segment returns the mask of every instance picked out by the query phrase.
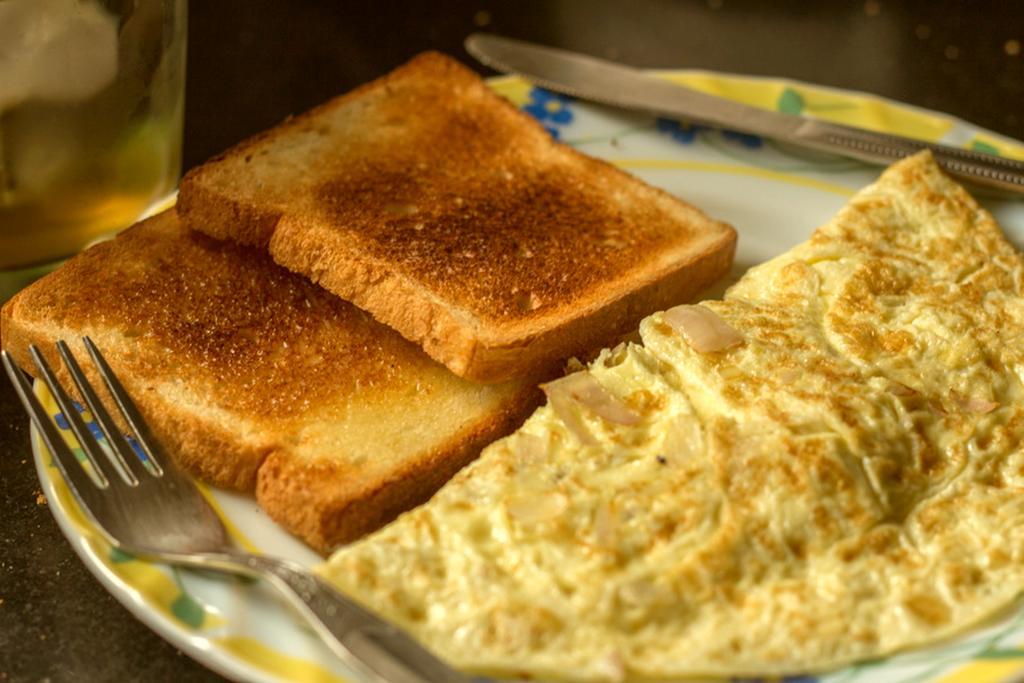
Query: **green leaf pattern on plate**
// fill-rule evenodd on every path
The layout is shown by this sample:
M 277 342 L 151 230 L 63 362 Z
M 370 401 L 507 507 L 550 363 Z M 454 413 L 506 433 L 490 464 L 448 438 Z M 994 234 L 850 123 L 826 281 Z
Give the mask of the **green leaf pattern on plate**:
M 137 558 L 133 555 L 128 553 L 118 548 L 111 546 L 108 557 L 112 563 L 121 563 L 133 561 Z
M 979 140 L 973 140 L 970 147 L 973 150 L 994 155 L 1000 155 L 1000 150 L 992 144 Z
M 205 608 L 186 593 L 182 593 L 171 603 L 171 610 L 174 616 L 181 622 L 194 629 L 201 628 L 206 616 Z
M 777 108 L 780 112 L 792 115 L 798 115 L 803 112 L 805 105 L 805 101 L 802 95 L 791 87 L 787 87 L 782 91 L 777 102 Z

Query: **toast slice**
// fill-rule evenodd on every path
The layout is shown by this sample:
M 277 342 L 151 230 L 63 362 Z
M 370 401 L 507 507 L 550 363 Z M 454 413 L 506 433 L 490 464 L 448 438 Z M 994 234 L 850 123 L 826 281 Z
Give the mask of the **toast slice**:
M 23 368 L 32 369 L 27 346 L 37 344 L 58 367 L 54 340 L 74 341 L 86 334 L 98 344 L 170 454 L 190 473 L 216 486 L 255 492 L 259 503 L 270 516 L 322 553 L 359 536 L 425 499 L 489 442 L 514 428 L 535 404 L 535 382 L 522 380 L 490 386 L 458 378 L 403 338 L 357 308 L 276 264 L 264 253 L 184 230 L 172 210 L 132 227 L 112 241 L 93 247 L 14 297 L 0 311 L 0 342 Z
M 179 213 L 190 228 L 268 250 L 276 262 L 307 276 L 400 332 L 458 375 L 484 382 L 529 374 L 606 343 L 634 327 L 644 315 L 691 298 L 728 270 L 734 252 L 735 231 L 674 197 L 552 139 L 540 124 L 491 91 L 477 75 L 444 55 L 426 52 L 389 74 L 245 141 L 187 174 L 180 188 Z

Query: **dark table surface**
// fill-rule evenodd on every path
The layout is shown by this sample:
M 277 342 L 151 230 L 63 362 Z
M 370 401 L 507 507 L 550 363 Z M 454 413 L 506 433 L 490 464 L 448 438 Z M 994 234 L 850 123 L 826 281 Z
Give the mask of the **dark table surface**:
M 853 0 L 848 2 L 763 2 L 758 0 L 486 2 L 338 2 L 306 0 L 198 0 L 191 5 L 184 158 L 186 169 L 246 136 L 379 75 L 425 49 L 443 50 L 476 66 L 460 46 L 468 32 L 485 30 L 599 55 L 643 67 L 689 67 L 792 78 L 844 88 L 867 91 L 955 115 L 1017 139 L 1024 139 L 1024 2 L 998 2 Z M 27 421 L 5 377 L 0 386 L 0 681 L 222 681 L 151 632 L 108 595 L 79 561 L 59 531 L 39 491 L 29 449 Z

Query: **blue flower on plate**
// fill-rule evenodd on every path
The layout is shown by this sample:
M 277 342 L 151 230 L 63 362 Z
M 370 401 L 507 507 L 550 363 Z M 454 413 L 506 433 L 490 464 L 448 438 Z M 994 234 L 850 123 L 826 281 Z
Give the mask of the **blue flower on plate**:
M 684 123 L 675 120 L 664 118 L 658 118 L 656 122 L 657 131 L 668 134 L 673 140 L 682 144 L 693 144 L 699 133 L 709 129 L 700 125 Z M 749 149 L 757 149 L 763 145 L 763 141 L 759 136 L 728 130 L 722 130 L 722 137 L 735 142 Z
M 551 92 L 535 86 L 529 93 L 529 101 L 522 109 L 543 124 L 546 130 L 555 138 L 559 139 L 559 127 L 564 126 L 572 122 L 574 118 L 574 114 L 569 105 L 573 101 L 570 97 L 560 94 Z
M 685 124 L 676 120 L 664 118 L 658 118 L 656 122 L 656 128 L 658 132 L 665 133 L 669 135 L 673 140 L 682 144 L 692 144 L 696 138 L 697 134 L 705 127 L 693 124 Z
M 54 420 L 59 428 L 67 431 L 71 431 L 71 425 L 68 418 L 62 413 L 54 413 Z M 94 420 L 90 420 L 84 423 L 87 428 L 97 440 L 105 439 L 101 429 Z M 72 405 L 80 414 L 86 412 L 86 408 L 76 401 L 72 401 Z
M 760 148 L 763 144 L 763 139 L 756 135 L 727 130 L 723 130 L 723 136 L 740 144 L 750 149 L 755 149 Z
M 87 421 L 83 420 L 85 426 L 97 441 L 105 441 L 106 437 L 101 428 L 93 418 Z M 126 440 L 143 462 L 148 462 L 149 459 L 140 443 L 130 436 L 125 435 Z M 71 425 L 68 418 L 61 411 L 53 415 L 55 422 L 59 429 L 67 431 L 71 431 Z M 86 414 L 86 407 L 76 401 L 72 400 L 72 404 L 79 414 Z M 84 459 L 84 453 L 80 448 L 76 448 L 76 454 L 80 454 L 79 460 Z

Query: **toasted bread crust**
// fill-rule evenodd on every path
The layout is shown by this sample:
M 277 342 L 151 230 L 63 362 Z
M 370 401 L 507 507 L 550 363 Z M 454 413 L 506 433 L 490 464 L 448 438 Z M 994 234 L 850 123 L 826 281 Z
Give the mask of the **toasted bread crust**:
M 27 371 L 35 371 L 28 350 L 35 343 L 68 383 L 52 342 L 89 335 L 99 345 L 169 455 L 190 473 L 214 485 L 244 491 L 259 489 L 269 513 L 313 546 L 323 550 L 387 520 L 413 502 L 423 500 L 484 445 L 511 430 L 540 399 L 535 380 L 486 387 L 457 378 L 404 339 L 357 308 L 270 261 L 265 253 L 187 232 L 170 211 L 127 230 L 115 240 L 90 249 L 13 298 L 0 310 L 0 342 Z
M 223 196 L 202 185 L 194 182 L 187 175 L 182 181 L 176 208 L 179 214 L 190 216 L 190 223 L 200 222 L 209 220 L 212 227 L 204 232 L 223 241 L 230 238 L 235 242 L 248 246 L 263 247 L 267 244 L 282 214 L 278 211 L 270 210 Z M 237 226 L 233 231 L 222 230 L 217 226 Z M 203 206 L 203 211 L 195 210 L 195 206 Z
M 394 273 L 388 265 L 350 256 L 342 245 L 332 250 L 317 250 L 303 241 L 270 243 L 275 259 L 302 273 L 314 273 L 320 285 L 371 313 L 422 346 L 425 351 L 456 374 L 476 381 L 493 382 L 530 374 L 544 374 L 560 366 L 564 359 L 604 346 L 636 327 L 636 322 L 649 313 L 690 299 L 729 271 L 734 255 L 737 235 L 731 230 L 718 234 L 713 242 L 662 270 L 637 279 L 629 292 L 613 291 L 608 298 L 582 302 L 573 317 L 557 328 L 531 324 L 520 325 L 513 340 L 488 340 L 467 325 L 468 314 L 437 299 L 410 280 Z
M 364 308 L 460 375 L 481 381 L 497 381 L 549 366 L 633 327 L 643 315 L 680 302 L 724 273 L 734 248 L 735 231 L 664 192 L 648 186 L 611 165 L 554 142 L 540 124 L 489 90 L 475 74 L 443 55 L 427 53 L 385 76 L 243 143 L 189 173 L 181 186 L 182 219 L 199 230 L 247 243 L 264 243 L 276 261 Z M 689 286 L 651 286 L 658 278 Z
M 272 240 L 271 250 L 277 260 L 296 272 L 314 274 L 313 279 L 326 289 L 370 312 L 378 319 L 400 332 L 406 338 L 417 342 L 426 353 L 458 375 L 466 377 L 479 342 L 466 322 L 469 316 L 428 295 L 416 282 L 397 274 L 389 264 L 351 254 L 342 246 L 337 250 L 310 248 L 306 240 L 276 242 Z M 498 375 L 517 376 L 518 368 L 499 368 Z M 479 381 L 495 381 L 489 376 L 470 378 Z

